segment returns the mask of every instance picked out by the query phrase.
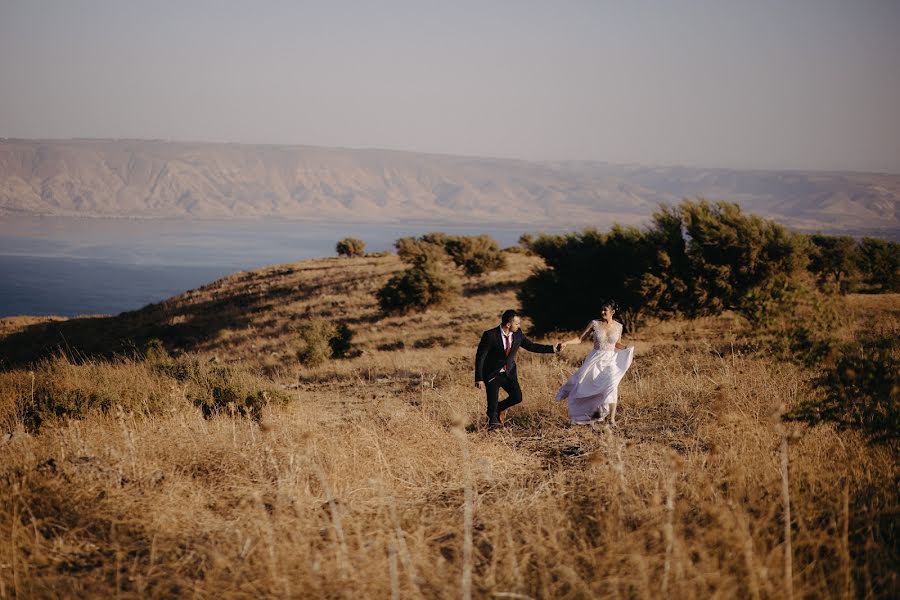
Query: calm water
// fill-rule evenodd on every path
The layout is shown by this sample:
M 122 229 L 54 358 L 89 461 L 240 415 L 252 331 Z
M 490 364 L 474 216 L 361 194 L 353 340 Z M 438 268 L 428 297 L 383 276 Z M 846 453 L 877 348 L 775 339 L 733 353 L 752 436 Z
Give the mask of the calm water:
M 336 241 L 350 235 L 365 240 L 368 251 L 389 250 L 398 237 L 436 231 L 458 234 L 489 233 L 503 246 L 515 244 L 522 233 L 535 230 L 533 226 L 494 228 L 424 224 L 390 225 L 352 224 L 318 224 L 298 222 L 246 221 L 180 221 L 48 218 L 44 217 L 15 218 L 1 217 L 0 222 L 0 317 L 14 315 L 46 315 L 113 314 L 138 308 L 210 282 L 236 271 L 253 269 L 267 265 L 333 255 Z

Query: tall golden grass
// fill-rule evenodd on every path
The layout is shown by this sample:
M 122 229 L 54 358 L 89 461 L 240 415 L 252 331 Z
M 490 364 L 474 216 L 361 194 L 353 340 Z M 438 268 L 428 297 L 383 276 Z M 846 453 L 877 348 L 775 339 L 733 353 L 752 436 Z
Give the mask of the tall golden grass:
M 484 393 L 472 386 L 471 362 L 478 331 L 494 325 L 499 310 L 513 303 L 513 288 L 471 293 L 443 311 L 399 318 L 363 320 L 375 301 L 352 295 L 340 301 L 366 353 L 314 369 L 272 361 L 271 355 L 244 347 L 232 357 L 249 380 L 280 385 L 291 401 L 267 405 L 259 422 L 225 409 L 206 419 L 183 382 L 137 359 L 50 362 L 0 373 L 0 418 L 6 434 L 0 455 L 0 598 L 93 597 L 556 598 L 687 598 L 888 597 L 897 596 L 897 460 L 889 447 L 870 447 L 856 433 L 782 423 L 779 414 L 813 392 L 802 368 L 731 349 L 743 326 L 733 317 L 662 323 L 639 332 L 635 363 L 620 388 L 619 430 L 573 428 L 567 424 L 565 406 L 551 401 L 557 387 L 579 362 L 587 347 L 567 349 L 563 356 L 525 355 L 520 360 L 525 402 L 509 413 L 510 428 L 491 434 L 483 429 Z M 109 401 L 81 417 L 46 420 L 38 431 L 26 432 L 23 412 L 31 401 L 32 371 L 36 386 L 109 390 Z M 229 359 L 230 338 L 217 348 L 200 347 L 192 357 Z M 895 314 L 897 297 L 859 314 Z M 443 335 L 436 347 L 415 349 L 411 341 Z M 377 351 L 378 343 L 405 339 L 404 350 Z M 498 278 L 513 280 L 527 270 L 523 261 Z M 308 306 L 335 306 L 313 295 Z M 150 391 L 159 402 L 140 404 Z

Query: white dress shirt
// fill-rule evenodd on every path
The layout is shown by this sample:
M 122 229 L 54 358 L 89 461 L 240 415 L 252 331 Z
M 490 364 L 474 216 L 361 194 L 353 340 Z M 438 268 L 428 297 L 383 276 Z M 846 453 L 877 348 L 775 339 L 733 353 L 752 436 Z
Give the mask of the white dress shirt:
M 511 350 L 512 339 L 513 333 L 511 332 L 507 333 L 505 329 L 501 325 L 501 334 L 504 346 L 504 350 L 508 356 L 510 348 Z M 501 373 L 506 372 L 506 363 L 500 370 Z

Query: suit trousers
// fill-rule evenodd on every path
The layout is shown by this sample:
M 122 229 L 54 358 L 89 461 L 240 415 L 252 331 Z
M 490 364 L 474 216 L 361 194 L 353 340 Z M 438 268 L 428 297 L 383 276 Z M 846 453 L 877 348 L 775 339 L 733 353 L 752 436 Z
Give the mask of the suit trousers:
M 522 401 L 522 391 L 516 378 L 511 378 L 504 372 L 499 374 L 491 380 L 485 383 L 485 387 L 487 399 L 487 415 L 490 422 L 499 421 L 499 413 L 506 410 Z M 501 388 L 505 390 L 509 397 L 499 403 L 499 392 Z

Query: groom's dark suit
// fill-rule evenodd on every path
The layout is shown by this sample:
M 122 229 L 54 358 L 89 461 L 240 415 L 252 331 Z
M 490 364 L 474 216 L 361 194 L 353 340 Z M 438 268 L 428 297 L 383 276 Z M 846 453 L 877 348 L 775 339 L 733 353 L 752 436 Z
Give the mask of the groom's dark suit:
M 501 326 L 483 332 L 475 357 L 475 382 L 484 382 L 487 396 L 487 415 L 491 426 L 500 424 L 499 413 L 522 401 L 522 395 L 517 376 L 516 354 L 520 347 L 532 352 L 541 353 L 555 353 L 554 346 L 534 343 L 526 338 L 520 329 L 513 333 L 508 353 L 504 343 Z M 500 387 L 505 390 L 509 397 L 502 402 L 498 402 Z M 501 371 L 505 365 L 505 370 Z

